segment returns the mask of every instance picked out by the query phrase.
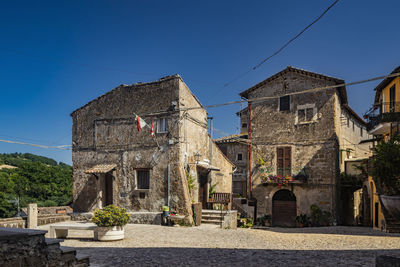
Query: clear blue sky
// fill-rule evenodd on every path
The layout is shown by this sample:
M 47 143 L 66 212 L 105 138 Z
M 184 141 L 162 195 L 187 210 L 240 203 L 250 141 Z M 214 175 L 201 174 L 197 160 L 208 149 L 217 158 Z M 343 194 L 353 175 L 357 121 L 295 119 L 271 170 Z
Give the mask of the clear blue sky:
M 289 65 L 340 78 L 348 82 L 390 73 L 400 62 L 399 45 L 400 41 L 399 26 L 400 1 L 342 0 L 319 21 L 281 53 L 256 70 L 224 88 L 224 84 L 246 71 L 271 54 L 313 20 L 334 1 L 330 0 L 232 1 L 109 1 L 2 1 L 0 21 L 1 40 L 0 45 L 0 121 L 0 138 L 49 145 L 71 144 L 71 112 L 89 101 L 119 85 L 151 81 L 170 74 L 179 73 L 204 105 L 239 99 L 238 93 L 263 80 Z M 379 81 L 347 88 L 350 104 L 360 115 L 368 110 L 373 101 L 373 89 Z M 240 109 L 240 104 L 222 108 L 207 110 L 214 118 L 215 127 L 227 133 L 236 133 L 238 122 L 235 112 Z M 71 163 L 71 152 L 0 143 L 0 153 L 29 152 L 54 158 L 59 161 Z

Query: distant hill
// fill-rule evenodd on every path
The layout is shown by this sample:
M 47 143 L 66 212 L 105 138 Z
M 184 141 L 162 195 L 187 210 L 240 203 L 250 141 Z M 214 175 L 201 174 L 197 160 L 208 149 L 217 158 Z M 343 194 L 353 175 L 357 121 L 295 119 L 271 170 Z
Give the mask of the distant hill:
M 14 216 L 17 212 L 17 208 L 14 200 L 20 198 L 20 207 L 24 207 L 29 203 L 37 202 L 39 206 L 47 206 L 68 205 L 72 200 L 72 167 L 66 164 L 49 158 L 28 153 L 13 153 L 9 154 L 0 154 L 0 166 L 7 166 L 0 169 L 0 217 L 9 217 Z

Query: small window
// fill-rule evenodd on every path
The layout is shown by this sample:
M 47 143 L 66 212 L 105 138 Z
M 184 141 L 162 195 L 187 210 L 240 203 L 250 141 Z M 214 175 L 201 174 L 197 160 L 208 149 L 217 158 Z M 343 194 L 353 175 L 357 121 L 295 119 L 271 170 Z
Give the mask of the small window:
M 247 128 L 247 123 L 243 123 L 242 126 L 242 128 Z
M 314 120 L 314 114 L 315 116 L 314 109 L 315 108 L 302 108 L 297 110 L 298 119 L 298 123 L 301 123 L 310 122 Z
M 243 159 L 242 154 L 243 153 L 239 153 L 238 155 L 237 153 L 237 160 L 240 161 Z
M 168 131 L 168 125 L 167 118 L 160 118 L 158 119 L 157 120 L 157 133 L 164 133 Z
M 136 189 L 149 189 L 149 185 L 150 171 L 148 170 L 136 170 Z
M 284 96 L 280 97 L 280 102 L 279 102 L 280 104 L 279 109 L 280 107 L 280 111 L 289 111 L 290 109 L 290 96 L 288 95 L 289 96 Z
M 347 119 L 347 127 L 350 127 L 350 121 L 348 116 Z
M 355 131 L 355 124 L 353 120 L 352 123 L 352 130 Z
M 363 129 L 364 128 L 360 127 L 360 135 L 362 138 L 363 134 Z

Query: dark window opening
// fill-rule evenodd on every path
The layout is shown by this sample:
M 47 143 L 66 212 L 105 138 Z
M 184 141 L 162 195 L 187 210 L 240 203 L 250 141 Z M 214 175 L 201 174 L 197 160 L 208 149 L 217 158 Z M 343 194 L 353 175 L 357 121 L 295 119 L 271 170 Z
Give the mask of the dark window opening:
M 247 123 L 243 123 L 242 126 L 242 128 L 247 128 Z
M 277 150 L 277 175 L 284 176 L 291 176 L 291 147 L 278 147 Z
M 395 89 L 395 85 L 393 85 L 390 89 L 390 112 L 395 112 L 395 100 L 396 98 L 395 91 L 396 93 Z
M 137 189 L 149 189 L 149 185 L 150 171 L 148 170 L 137 170 Z
M 289 96 L 284 96 L 280 97 L 280 111 L 289 111 L 290 109 L 290 96 L 288 95 Z
M 237 156 L 237 160 L 239 161 L 243 159 L 242 155 L 240 152 Z

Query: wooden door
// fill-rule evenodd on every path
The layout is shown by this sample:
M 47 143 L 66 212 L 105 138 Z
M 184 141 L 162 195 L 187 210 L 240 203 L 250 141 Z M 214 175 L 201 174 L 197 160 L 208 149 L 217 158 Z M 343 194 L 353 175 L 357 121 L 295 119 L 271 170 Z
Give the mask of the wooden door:
M 105 206 L 107 206 L 113 204 L 113 175 L 112 177 L 111 173 L 106 173 L 105 178 Z
M 296 198 L 292 192 L 286 189 L 277 191 L 274 195 L 273 199 L 272 216 L 272 222 L 274 226 L 292 227 L 296 226 L 295 217 L 296 219 L 297 211 Z

